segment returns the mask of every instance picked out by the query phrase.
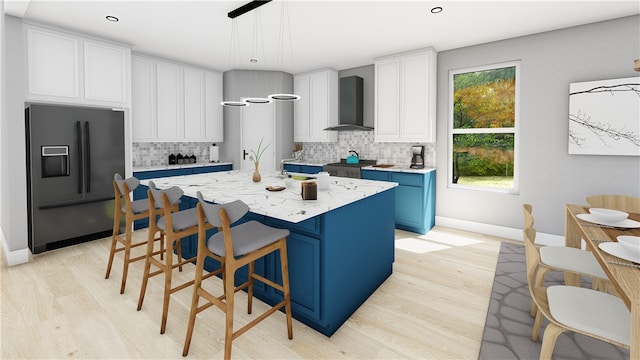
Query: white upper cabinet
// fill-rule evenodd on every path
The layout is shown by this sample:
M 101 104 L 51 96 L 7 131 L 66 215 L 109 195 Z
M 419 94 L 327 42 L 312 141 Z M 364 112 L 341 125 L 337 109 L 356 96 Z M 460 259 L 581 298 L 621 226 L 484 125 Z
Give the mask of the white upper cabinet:
M 220 104 L 223 98 L 223 77 L 222 73 L 214 72 L 205 72 L 205 90 L 204 94 L 205 98 L 205 131 L 204 133 L 207 141 L 214 142 L 223 142 L 224 138 L 223 133 L 223 108 Z
M 155 62 L 140 57 L 132 56 L 131 68 L 132 80 L 132 108 L 131 110 L 133 139 L 139 141 L 153 141 L 157 135 L 157 129 L 155 99 Z
M 339 110 L 338 106 L 339 90 L 339 84 L 338 71 L 331 69 L 326 69 L 317 71 L 295 75 L 294 78 L 294 92 L 302 97 L 294 103 L 294 141 L 299 142 L 333 142 L 337 141 L 337 132 L 333 131 L 325 131 L 324 129 L 338 124 Z
M 79 99 L 79 57 L 78 53 L 79 43 L 78 39 L 73 37 L 27 27 L 27 56 L 28 78 L 28 91 L 30 95 L 55 96 Z
M 376 142 L 435 142 L 436 106 L 436 58 L 437 54 L 433 48 L 428 48 L 375 59 L 375 115 L 374 138 Z
M 205 138 L 205 103 L 204 72 L 184 68 L 184 77 L 184 135 L 185 139 L 190 139 L 199 140 Z
M 181 104 L 181 90 L 180 68 L 174 64 L 157 63 L 156 73 L 157 119 L 157 134 L 158 140 L 180 140 L 184 134 L 183 129 L 184 116 L 180 108 L 184 104 Z M 137 121 L 134 117 L 132 121 Z
M 91 100 L 106 101 L 120 103 L 126 103 L 127 89 L 126 90 L 127 78 L 127 56 L 128 52 L 125 49 L 108 45 L 88 41 L 84 41 L 84 72 L 85 98 Z
M 222 74 L 135 55 L 132 58 L 132 119 L 133 141 L 144 142 L 170 142 L 186 141 L 223 142 L 223 116 L 221 103 L 222 99 Z
M 83 37 L 30 25 L 25 25 L 27 44 L 27 74 L 28 78 L 25 99 L 29 101 L 56 102 L 90 105 L 128 107 L 129 103 L 128 87 L 130 54 L 129 48 L 106 43 Z

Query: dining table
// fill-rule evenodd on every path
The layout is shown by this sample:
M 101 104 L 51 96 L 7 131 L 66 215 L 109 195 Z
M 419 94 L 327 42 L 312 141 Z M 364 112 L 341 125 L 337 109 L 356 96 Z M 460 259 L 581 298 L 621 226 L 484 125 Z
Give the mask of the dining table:
M 620 258 L 602 250 L 598 244 L 610 242 L 617 242 L 617 237 L 622 235 L 635 236 L 640 236 L 640 227 L 621 227 L 613 225 L 604 225 L 582 219 L 577 215 L 584 214 L 589 214 L 589 206 L 570 204 L 566 204 L 565 245 L 569 247 L 581 248 L 583 239 L 586 244 L 586 249 L 591 251 L 607 275 L 613 289 L 611 292 L 620 297 L 631 313 L 630 334 L 630 359 L 640 359 L 640 264 Z M 565 272 L 565 283 L 569 285 L 580 285 L 580 275 Z M 630 213 L 628 219 L 640 221 L 640 213 Z

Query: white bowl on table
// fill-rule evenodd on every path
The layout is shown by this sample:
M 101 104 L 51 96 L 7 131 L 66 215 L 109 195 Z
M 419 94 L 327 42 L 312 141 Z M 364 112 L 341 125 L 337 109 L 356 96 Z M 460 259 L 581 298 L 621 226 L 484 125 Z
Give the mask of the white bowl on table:
M 638 258 L 640 258 L 640 236 L 618 236 L 617 239 L 620 246 L 630 253 L 635 255 Z
M 629 214 L 625 212 L 617 210 L 602 208 L 590 208 L 589 211 L 591 215 L 595 220 L 607 223 L 616 223 L 621 222 L 628 218 Z

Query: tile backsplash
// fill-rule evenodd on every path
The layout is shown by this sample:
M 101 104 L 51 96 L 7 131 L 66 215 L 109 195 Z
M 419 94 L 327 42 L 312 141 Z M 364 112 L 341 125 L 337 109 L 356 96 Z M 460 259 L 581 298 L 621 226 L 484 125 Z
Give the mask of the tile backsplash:
M 412 156 L 411 149 L 412 145 L 425 145 L 425 167 L 435 167 L 435 143 L 375 143 L 373 131 L 340 131 L 338 134 L 338 143 L 303 143 L 304 155 L 304 162 L 311 162 L 335 161 L 346 158 L 349 154 L 349 150 L 355 150 L 361 159 L 375 159 L 380 164 L 409 165 Z
M 399 165 L 409 165 L 412 156 L 411 145 L 425 145 L 425 167 L 435 167 L 435 143 L 374 143 L 374 136 L 372 131 L 340 131 L 338 135 L 338 143 L 303 143 L 304 155 L 304 162 L 316 163 L 335 162 L 347 157 L 350 150 L 355 150 L 361 159 L 375 159 L 380 164 L 385 163 Z M 132 148 L 133 168 L 162 165 L 168 164 L 168 158 L 169 154 L 195 155 L 198 162 L 208 161 L 210 142 L 181 142 L 177 143 L 163 142 L 134 142 Z M 219 155 L 224 159 L 224 153 Z
M 183 155 L 195 155 L 197 162 L 209 161 L 209 147 L 212 142 L 181 142 L 177 143 L 163 142 L 132 142 L 132 165 L 134 168 L 151 166 L 164 165 L 168 164 L 168 156 L 171 154 L 178 155 L 179 153 Z

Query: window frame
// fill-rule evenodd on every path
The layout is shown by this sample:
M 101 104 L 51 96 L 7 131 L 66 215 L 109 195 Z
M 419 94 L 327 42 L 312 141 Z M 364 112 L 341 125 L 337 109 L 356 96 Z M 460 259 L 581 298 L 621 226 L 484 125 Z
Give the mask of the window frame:
M 506 62 L 463 68 L 449 70 L 448 75 L 449 88 L 448 105 L 448 118 L 447 157 L 448 161 L 447 170 L 447 188 L 474 190 L 512 194 L 519 194 L 519 169 L 520 165 L 519 156 L 519 130 L 520 122 L 519 118 L 520 108 L 520 60 L 515 60 Z M 515 95 L 514 124 L 513 128 L 484 128 L 462 129 L 454 129 L 454 76 L 460 74 L 483 71 L 499 69 L 509 67 L 515 67 Z M 513 164 L 513 187 L 509 189 L 496 187 L 484 186 L 468 185 L 453 183 L 453 175 L 454 171 L 453 162 L 453 137 L 457 134 L 468 134 L 470 133 L 500 133 L 513 134 L 514 138 L 514 144 L 513 149 L 514 153 Z

